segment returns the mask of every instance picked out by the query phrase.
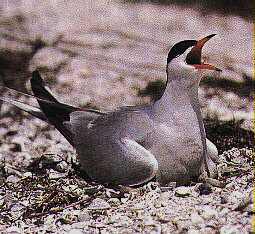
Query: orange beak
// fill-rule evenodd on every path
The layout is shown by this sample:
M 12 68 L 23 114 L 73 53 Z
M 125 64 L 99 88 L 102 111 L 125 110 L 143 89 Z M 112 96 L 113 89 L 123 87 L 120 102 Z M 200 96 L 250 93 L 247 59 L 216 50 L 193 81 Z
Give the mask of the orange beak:
M 203 63 L 201 61 L 201 52 L 203 47 L 206 42 L 216 35 L 217 34 L 212 34 L 198 41 L 197 42 L 196 44 L 191 50 L 188 54 L 186 58 L 186 60 L 187 64 L 191 65 L 197 69 L 206 69 L 218 71 L 222 71 L 222 70 L 212 65 Z

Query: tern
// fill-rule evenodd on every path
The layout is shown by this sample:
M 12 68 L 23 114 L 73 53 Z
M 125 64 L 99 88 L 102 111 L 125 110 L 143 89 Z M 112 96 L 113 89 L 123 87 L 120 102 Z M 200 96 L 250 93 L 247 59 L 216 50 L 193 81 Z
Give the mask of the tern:
M 54 126 L 76 150 L 79 161 L 86 174 L 86 178 L 99 183 L 109 185 L 120 185 L 129 186 L 140 185 L 149 181 L 154 177 L 162 186 L 176 181 L 177 185 L 186 185 L 199 176 L 211 177 L 215 175 L 215 161 L 219 155 L 216 146 L 206 138 L 198 96 L 198 90 L 203 71 L 208 70 L 220 71 L 219 68 L 201 61 L 201 51 L 204 44 L 216 34 L 212 34 L 200 40 L 187 40 L 181 41 L 174 45 L 168 54 L 166 71 L 167 75 L 167 85 L 163 96 L 157 101 L 151 104 L 124 107 L 112 112 L 106 112 L 90 109 L 82 109 L 61 103 L 50 93 L 38 71 L 34 71 L 30 80 L 33 93 L 40 107 L 34 107 L 7 97 L 1 97 L 1 100 L 6 101 L 43 120 Z

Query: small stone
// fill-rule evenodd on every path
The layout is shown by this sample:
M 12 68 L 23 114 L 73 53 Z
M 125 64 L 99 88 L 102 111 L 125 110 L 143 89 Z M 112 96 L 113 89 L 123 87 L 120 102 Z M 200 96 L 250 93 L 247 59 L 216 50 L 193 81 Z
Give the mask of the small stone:
M 192 213 L 191 216 L 191 220 L 193 224 L 197 225 L 198 224 L 202 224 L 204 222 L 203 218 L 199 215 L 197 214 L 199 213 Z
M 65 178 L 67 175 L 67 173 L 60 173 L 56 171 L 51 169 L 49 175 L 49 179 L 54 179 Z
M 32 177 L 32 173 L 30 172 L 26 172 L 23 174 L 23 178 L 28 178 Z
M 229 183 L 224 187 L 227 189 L 231 188 L 231 187 L 235 186 L 235 181 L 233 181 Z
M 199 234 L 201 232 L 197 229 L 190 229 L 190 231 L 189 229 L 187 233 L 190 234 Z
M 12 226 L 6 229 L 6 233 L 7 233 L 13 234 L 22 233 L 22 232 L 19 228 L 15 226 Z
M 234 191 L 229 195 L 230 201 L 233 205 L 234 204 L 239 203 L 241 199 L 245 198 L 244 197 L 244 194 L 238 191 Z
M 130 198 L 121 198 L 121 203 L 127 203 L 129 199 Z
M 200 184 L 198 187 L 198 189 L 200 193 L 200 195 L 209 195 L 212 191 L 212 186 L 211 185 L 207 183 L 202 183 L 204 184 Z
M 58 170 L 60 172 L 64 172 L 68 171 L 69 167 L 70 166 L 66 163 L 68 162 L 63 161 L 59 163 L 56 165 L 56 170 Z
M 68 234 L 82 234 L 83 233 L 82 230 L 78 229 L 70 229 L 72 230 L 68 231 Z
M 107 209 L 111 208 L 110 204 L 104 200 L 100 198 L 95 198 L 97 199 L 94 199 L 90 205 L 88 207 L 89 210 L 106 209 Z
M 204 206 L 203 214 L 201 215 L 205 218 L 203 219 L 208 219 L 206 220 L 210 219 L 217 218 L 218 214 L 218 212 L 214 209 L 212 209 L 209 205 L 205 205 L 207 206 Z
M 146 186 L 146 190 L 149 192 L 153 192 L 160 189 L 160 186 L 158 182 L 149 182 Z
M 110 198 L 108 201 L 109 204 L 111 204 L 111 206 L 115 206 L 116 207 L 120 205 L 120 200 L 117 198 Z
M 237 199 L 237 201 L 235 205 L 233 206 L 232 210 L 239 211 L 248 211 L 248 213 L 251 209 L 250 210 L 250 205 L 254 203 L 254 199 L 253 190 L 251 190 L 249 194 L 248 195 L 248 196 L 240 198 L 242 199 Z M 234 194 L 237 198 L 241 196 L 242 193 L 233 193 L 235 192 L 231 193 Z M 254 206 L 253 209 L 254 211 Z
M 222 189 L 217 187 L 213 189 L 215 190 L 215 192 L 219 193 L 223 190 Z
M 16 204 L 14 204 L 11 208 L 12 217 L 16 219 L 17 218 L 21 216 L 23 212 L 24 213 L 25 212 L 25 208 L 22 204 L 18 203 Z
M 163 192 L 157 200 L 156 200 L 154 205 L 156 208 L 165 207 L 169 204 L 169 201 L 173 195 L 173 193 L 171 192 Z
M 19 182 L 21 180 L 18 176 L 12 175 L 11 175 L 7 177 L 6 182 L 9 183 L 7 182 L 15 183 Z
M 121 193 L 120 191 L 116 191 L 112 189 L 107 189 L 106 192 L 106 196 L 110 198 L 116 198 L 120 197 Z
M 150 215 L 145 223 L 146 226 L 155 226 L 155 223 L 151 216 Z
M 173 187 L 169 186 L 171 187 L 160 187 L 161 192 L 165 192 L 173 190 Z
M 19 203 L 25 207 L 27 207 L 30 203 L 30 201 L 29 200 L 25 200 Z
M 227 215 L 230 211 L 231 210 L 227 208 L 223 208 L 221 211 L 221 215 Z
M 85 211 L 86 212 L 81 212 L 78 216 L 78 221 L 80 222 L 89 221 L 90 220 L 90 216 L 89 212 Z
M 181 186 L 179 187 L 177 187 L 175 193 L 176 196 L 182 197 L 189 196 L 191 192 L 190 193 L 190 188 L 189 187 Z

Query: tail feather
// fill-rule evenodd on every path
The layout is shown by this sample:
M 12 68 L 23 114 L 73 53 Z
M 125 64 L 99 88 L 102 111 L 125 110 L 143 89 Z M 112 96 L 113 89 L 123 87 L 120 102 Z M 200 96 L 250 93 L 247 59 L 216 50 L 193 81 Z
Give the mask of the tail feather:
M 32 90 L 33 92 L 43 113 L 44 113 L 47 118 L 48 122 L 55 126 L 58 131 L 67 139 L 70 144 L 74 146 L 73 135 L 73 134 L 63 123 L 66 121 L 70 121 L 70 113 L 81 109 L 77 108 L 60 103 L 47 89 L 43 80 L 38 71 L 34 71 L 31 80 L 30 79 Z M 47 102 L 42 101 L 42 99 L 50 102 L 50 104 Z
M 5 86 L 0 83 L 0 87 L 4 87 L 4 88 L 15 92 L 16 95 L 18 93 L 24 96 L 36 98 L 40 108 L 29 105 L 12 99 L 8 97 L 1 97 L 0 95 L 0 100 L 7 102 L 17 107 L 38 118 L 51 124 L 67 139 L 70 144 L 74 146 L 74 137 L 69 126 L 65 123 L 70 121 L 70 114 L 75 111 L 83 111 L 85 115 L 87 114 L 89 119 L 92 116 L 98 116 L 106 114 L 106 113 L 99 111 L 91 109 L 82 109 L 61 103 L 48 91 L 43 80 L 38 71 L 34 71 L 32 75 L 31 81 L 31 85 L 34 95 L 24 93 Z M 89 182 L 91 179 L 85 171 L 81 171 L 82 173 L 80 176 Z
M 12 99 L 7 97 L 1 97 L 0 95 L 0 100 L 7 102 L 17 107 L 38 118 L 51 124 L 68 140 L 70 144 L 74 146 L 73 138 L 73 134 L 70 130 L 65 123 L 70 121 L 70 114 L 75 111 L 83 111 L 86 116 L 87 113 L 89 120 L 93 114 L 93 116 L 99 116 L 107 113 L 87 108 L 83 109 L 75 107 L 65 104 L 61 103 L 50 93 L 38 71 L 37 70 L 32 73 L 31 84 L 32 90 L 35 95 L 28 94 L 5 86 L 0 84 L 0 87 L 3 87 L 8 90 L 17 94 L 17 93 L 27 97 L 31 97 L 37 99 L 40 109 Z
M 57 130 L 74 146 L 73 134 L 67 126 L 69 126 L 65 123 L 70 121 L 70 114 L 75 111 L 82 111 L 83 113 L 87 113 L 89 119 L 92 114 L 96 116 L 106 114 L 97 110 L 89 109 L 82 109 L 61 103 L 49 92 L 39 72 L 37 70 L 32 73 L 32 77 L 30 81 L 31 83 L 32 90 L 44 115 L 46 116 L 49 123 L 56 127 Z
M 5 102 L 7 102 L 11 104 L 28 113 L 42 120 L 47 122 L 47 119 L 43 112 L 38 108 L 21 102 L 13 100 L 13 99 L 6 97 L 0 97 L 0 101 L 1 100 Z

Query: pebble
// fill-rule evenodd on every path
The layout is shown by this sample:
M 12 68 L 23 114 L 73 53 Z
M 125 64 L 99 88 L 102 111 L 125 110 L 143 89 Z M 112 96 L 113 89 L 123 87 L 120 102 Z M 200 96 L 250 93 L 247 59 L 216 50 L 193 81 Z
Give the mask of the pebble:
M 251 211 L 250 206 L 251 204 L 254 204 L 254 194 L 252 189 L 247 196 L 243 197 L 243 194 L 239 192 L 238 193 L 234 192 L 231 194 L 234 194 L 236 197 L 235 203 L 232 208 L 232 210 L 239 211 L 246 211 L 250 212 Z M 252 211 L 253 210 L 254 212 L 254 206 L 252 205 L 253 207 Z
M 173 190 L 173 187 L 160 187 L 161 192 L 165 192 Z
M 225 186 L 226 189 L 233 188 L 231 187 L 235 186 L 236 182 L 235 184 L 235 181 L 233 181 L 229 183 Z
M 25 208 L 22 204 L 18 203 L 16 204 L 14 204 L 11 208 L 12 217 L 15 219 L 18 219 L 22 214 L 23 213 L 25 212 Z
M 15 226 L 12 226 L 6 229 L 6 233 L 7 233 L 13 234 L 22 233 L 22 232 L 19 228 Z
M 104 200 L 100 198 L 95 198 L 97 199 L 94 199 L 90 205 L 88 207 L 89 210 L 107 209 L 111 208 L 111 205 L 107 202 Z
M 231 210 L 227 208 L 223 208 L 221 211 L 221 215 L 227 215 L 230 211 Z
M 145 223 L 146 226 L 155 226 L 155 223 L 151 216 L 150 215 L 147 219 L 147 221 Z
M 90 219 L 90 215 L 88 211 L 82 211 L 82 213 L 81 211 L 79 215 L 78 213 L 78 221 L 80 222 L 89 221 Z
M 7 177 L 6 182 L 9 183 L 7 182 L 15 183 L 19 182 L 21 180 L 18 176 L 12 175 L 11 175 Z
M 30 172 L 26 172 L 23 174 L 23 178 L 28 178 L 32 177 L 32 173 Z
M 207 205 L 203 207 L 203 212 L 202 214 L 203 218 L 208 220 L 210 219 L 217 218 L 218 214 L 218 212 L 214 209 L 213 209 L 208 205 Z
M 49 175 L 49 179 L 54 179 L 65 178 L 67 175 L 67 173 L 60 173 L 56 171 L 51 169 Z
M 166 207 L 168 204 L 170 199 L 172 198 L 173 194 L 172 192 L 163 192 L 160 196 L 155 202 L 154 206 L 157 208 L 162 207 Z
M 190 231 L 189 229 L 187 233 L 190 234 L 199 234 L 201 232 L 197 229 L 190 229 Z
M 79 229 L 70 229 L 72 230 L 68 231 L 68 234 L 83 234 L 83 231 Z
M 204 184 L 200 184 L 198 187 L 198 189 L 200 193 L 200 195 L 207 195 L 211 193 L 212 191 L 212 186 L 211 185 L 207 183 L 202 183 Z
M 181 197 L 189 196 L 191 192 L 189 187 L 181 186 L 179 187 L 177 187 L 175 191 L 175 195 Z
M 244 194 L 238 191 L 234 191 L 229 195 L 230 201 L 233 205 L 234 204 L 239 203 L 241 199 L 245 198 L 244 197 Z
M 117 198 L 110 198 L 108 201 L 109 204 L 111 204 L 111 206 L 115 206 L 116 207 L 120 205 L 120 200 Z
M 203 218 L 199 215 L 197 214 L 199 213 L 192 213 L 191 215 L 191 219 L 192 223 L 196 225 L 201 224 L 204 222 Z
M 223 190 L 222 189 L 217 187 L 213 189 L 215 190 L 215 192 L 219 193 Z
M 130 198 L 121 198 L 121 203 L 127 203 L 129 199 Z

